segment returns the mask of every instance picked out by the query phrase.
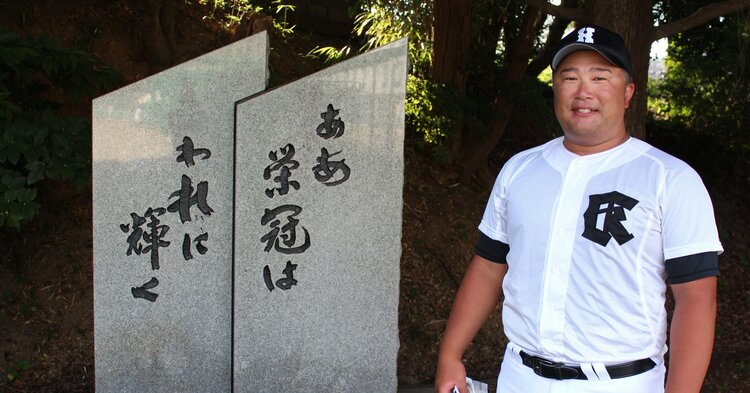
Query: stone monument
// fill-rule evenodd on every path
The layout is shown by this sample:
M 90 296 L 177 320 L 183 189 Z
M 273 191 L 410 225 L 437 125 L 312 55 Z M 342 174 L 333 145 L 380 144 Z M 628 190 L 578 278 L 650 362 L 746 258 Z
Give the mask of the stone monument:
M 230 392 L 232 379 L 232 200 L 233 196 L 234 102 L 265 89 L 268 75 L 267 61 L 269 49 L 267 34 L 263 32 L 172 68 L 96 99 L 93 103 L 93 186 L 95 357 L 97 391 L 190 392 Z
M 408 42 L 404 39 L 330 67 L 295 82 L 242 100 L 236 104 L 236 172 L 234 310 L 234 392 L 396 392 L 396 361 L 398 349 L 398 302 L 402 212 L 404 108 Z
M 95 99 L 93 108 L 94 285 L 96 387 L 98 391 L 207 392 L 395 392 L 398 343 L 398 305 L 403 169 L 404 107 L 408 44 L 403 39 L 265 93 L 269 40 L 263 32 Z

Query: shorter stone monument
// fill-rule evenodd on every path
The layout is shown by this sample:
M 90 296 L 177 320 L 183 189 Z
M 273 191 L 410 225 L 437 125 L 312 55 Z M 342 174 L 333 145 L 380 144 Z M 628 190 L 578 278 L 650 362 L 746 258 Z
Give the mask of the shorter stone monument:
M 396 392 L 397 382 L 399 264 L 401 248 L 405 82 L 407 71 L 407 43 L 404 39 L 335 65 L 297 81 L 236 103 L 236 200 L 234 298 L 234 392 Z
M 93 177 L 94 293 L 96 389 L 101 392 L 230 392 L 231 386 L 232 218 L 234 133 L 234 103 L 239 99 L 263 90 L 267 80 L 268 37 L 263 32 L 172 68 L 96 99 L 93 103 Z

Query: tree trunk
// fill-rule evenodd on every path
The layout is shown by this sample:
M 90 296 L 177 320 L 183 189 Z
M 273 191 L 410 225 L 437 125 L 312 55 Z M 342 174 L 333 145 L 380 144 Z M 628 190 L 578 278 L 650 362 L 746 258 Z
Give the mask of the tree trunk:
M 591 22 L 616 32 L 622 36 L 630 52 L 633 68 L 633 77 L 636 89 L 629 108 L 626 113 L 626 127 L 633 136 L 641 139 L 645 138 L 645 127 L 647 111 L 647 93 L 648 70 L 650 58 L 650 49 L 654 32 L 651 0 L 600 0 L 598 1 L 587 1 L 586 10 Z
M 462 176 L 467 177 L 477 175 L 482 181 L 491 183 L 492 177 L 487 166 L 487 158 L 501 140 L 512 113 L 514 102 L 512 98 L 513 86 L 525 77 L 539 25 L 543 20 L 544 15 L 538 7 L 528 5 L 524 14 L 524 19 L 519 34 L 510 50 L 510 62 L 504 76 L 503 84 L 506 88 L 499 92 L 493 103 L 491 111 L 492 115 L 487 121 L 489 132 L 485 138 L 476 138 L 474 142 L 464 150 L 465 156 L 461 163 Z
M 570 24 L 571 20 L 566 17 L 561 16 L 559 17 L 555 17 L 549 28 L 544 46 L 539 54 L 530 62 L 527 70 L 527 74 L 535 78 L 539 76 L 550 64 L 552 59 L 553 53 L 564 34 L 566 27 Z M 570 7 L 572 8 L 576 6 L 577 0 L 561 0 L 561 7 Z
M 175 9 L 174 0 L 145 0 L 145 39 L 144 43 L 152 72 L 157 72 L 176 64 L 177 58 L 177 48 L 175 36 Z
M 432 75 L 433 81 L 454 87 L 462 96 L 466 94 L 467 75 L 467 64 L 470 42 L 470 16 L 471 0 L 435 0 L 433 6 L 433 38 Z M 457 157 L 462 148 L 463 130 L 463 123 L 454 120 L 452 126 L 452 132 L 449 138 L 451 157 Z

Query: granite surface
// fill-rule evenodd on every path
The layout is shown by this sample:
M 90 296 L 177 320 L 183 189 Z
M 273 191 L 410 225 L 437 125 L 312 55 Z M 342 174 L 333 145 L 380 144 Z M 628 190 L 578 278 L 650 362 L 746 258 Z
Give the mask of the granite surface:
M 228 392 L 231 388 L 232 253 L 234 116 L 234 102 L 265 89 L 268 76 L 267 62 L 269 45 L 266 33 L 259 33 L 93 100 L 93 190 L 94 288 L 96 389 L 101 392 L 127 391 L 164 392 Z
M 330 67 L 288 85 L 242 100 L 236 104 L 236 198 L 234 304 L 234 392 L 397 392 L 399 263 L 401 246 L 405 82 L 407 70 L 407 41 L 401 40 Z

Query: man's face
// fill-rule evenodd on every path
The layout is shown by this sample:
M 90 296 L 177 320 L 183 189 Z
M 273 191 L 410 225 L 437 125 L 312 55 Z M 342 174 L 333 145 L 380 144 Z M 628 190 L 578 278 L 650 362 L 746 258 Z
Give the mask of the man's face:
M 553 78 L 553 86 L 556 116 L 565 134 L 566 142 L 579 146 L 590 147 L 606 144 L 611 141 L 624 138 L 627 134 L 624 121 L 624 113 L 634 92 L 634 84 L 626 82 L 626 72 L 610 63 L 598 53 L 592 50 L 580 50 L 570 54 L 559 64 Z

